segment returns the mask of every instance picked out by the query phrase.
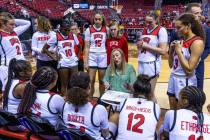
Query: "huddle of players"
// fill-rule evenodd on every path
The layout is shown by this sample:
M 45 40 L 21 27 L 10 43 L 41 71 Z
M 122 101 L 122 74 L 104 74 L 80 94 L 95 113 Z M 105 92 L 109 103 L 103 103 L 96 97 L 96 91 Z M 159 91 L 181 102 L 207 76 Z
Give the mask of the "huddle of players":
M 161 59 L 160 55 L 164 53 L 167 41 L 166 30 L 162 27 L 158 25 L 150 31 L 149 28 L 155 22 L 156 18 L 155 13 L 151 13 L 146 19 L 148 23 L 148 29 L 144 30 L 140 40 L 137 45 L 139 50 L 139 75 L 133 86 L 133 92 L 134 98 L 130 98 L 126 100 L 120 105 L 121 111 L 112 115 L 109 121 L 106 109 L 102 106 L 98 105 L 92 114 L 93 105 L 89 103 L 89 97 L 92 93 L 91 89 L 93 82 L 93 76 L 97 68 L 101 73 L 101 77 L 107 65 L 106 47 L 105 45 L 107 28 L 96 22 L 103 21 L 101 14 L 95 14 L 95 24 L 86 30 L 85 35 L 85 53 L 84 64 L 85 68 L 89 70 L 89 74 L 82 72 L 77 73 L 78 58 L 75 53 L 74 48 L 74 44 L 79 45 L 79 41 L 75 35 L 71 33 L 69 34 L 65 24 L 61 25 L 60 32 L 56 33 L 52 32 L 51 35 L 45 34 L 44 37 L 37 37 L 38 41 L 31 44 L 40 43 L 39 41 L 45 40 L 47 44 L 42 44 L 43 48 L 39 48 L 35 51 L 41 67 L 32 76 L 32 71 L 29 62 L 25 61 L 23 55 L 22 50 L 18 36 L 31 25 L 27 22 L 23 21 L 26 27 L 20 29 L 14 28 L 16 20 L 9 13 L 1 13 L 0 18 L 1 40 L 1 70 L 2 72 L 8 69 L 8 74 L 1 73 L 4 94 L 3 97 L 3 108 L 14 114 L 18 112 L 24 113 L 31 112 L 49 120 L 54 125 L 61 114 L 65 123 L 70 127 L 85 128 L 86 132 L 97 139 L 101 139 L 109 137 L 109 129 L 114 131 L 118 125 L 117 139 L 133 139 L 137 138 L 150 139 L 155 139 L 155 127 L 149 126 L 156 126 L 160 115 L 160 108 L 155 102 L 154 94 L 154 89 L 157 78 L 160 71 Z M 194 76 L 194 70 L 202 53 L 204 46 L 203 40 L 205 39 L 201 26 L 196 17 L 191 14 L 182 14 L 176 21 L 175 25 L 179 34 L 183 35 L 185 41 L 175 41 L 170 45 L 169 56 L 169 63 L 173 69 L 170 79 L 169 86 L 169 90 L 177 96 L 179 110 L 171 110 L 166 113 L 161 138 L 178 139 L 208 139 L 210 136 L 208 127 L 210 117 L 201 111 L 205 101 L 205 93 L 196 87 Z M 66 102 L 60 95 L 49 92 L 56 84 L 59 75 L 61 79 L 61 93 L 66 93 Z M 54 69 L 45 66 L 50 64 L 45 62 L 54 60 L 58 61 L 58 75 Z M 70 82 L 66 83 L 65 79 L 72 75 Z M 162 46 L 155 49 L 150 46 L 158 46 Z M 9 79 L 5 82 L 5 75 Z M 66 91 L 68 85 L 71 89 Z M 93 116 L 94 122 L 90 121 Z M 41 32 L 48 32 L 44 30 Z

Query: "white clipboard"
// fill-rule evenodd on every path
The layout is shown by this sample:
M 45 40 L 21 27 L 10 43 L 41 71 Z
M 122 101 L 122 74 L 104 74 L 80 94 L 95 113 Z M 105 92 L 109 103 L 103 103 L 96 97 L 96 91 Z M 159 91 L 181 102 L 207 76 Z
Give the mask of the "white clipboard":
M 118 91 L 108 90 L 102 95 L 101 100 L 102 102 L 112 105 L 120 105 L 121 102 L 128 98 L 132 97 L 132 94 Z

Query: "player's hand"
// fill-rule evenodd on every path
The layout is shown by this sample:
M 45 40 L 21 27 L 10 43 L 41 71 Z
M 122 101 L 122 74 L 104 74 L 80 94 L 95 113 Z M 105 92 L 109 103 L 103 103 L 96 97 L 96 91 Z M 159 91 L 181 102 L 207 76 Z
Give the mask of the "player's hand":
M 50 56 L 53 60 L 58 61 L 59 59 L 60 54 L 59 56 L 56 52 L 50 52 Z
M 46 53 L 47 49 L 48 51 L 49 46 L 48 45 L 44 45 L 44 47 L 42 49 L 41 53 Z
M 136 43 L 138 44 L 136 44 L 138 49 L 141 49 L 143 47 L 143 43 L 145 43 L 141 40 Z
M 182 49 L 181 49 L 183 45 L 183 40 L 180 41 L 176 40 L 172 42 L 171 45 L 172 49 L 174 49 L 176 53 L 182 52 Z

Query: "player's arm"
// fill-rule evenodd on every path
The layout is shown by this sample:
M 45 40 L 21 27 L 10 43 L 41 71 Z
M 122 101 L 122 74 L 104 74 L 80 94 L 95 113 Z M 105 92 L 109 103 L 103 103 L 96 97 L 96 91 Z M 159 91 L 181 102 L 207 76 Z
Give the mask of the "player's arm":
M 17 27 L 14 28 L 14 30 L 18 36 L 25 32 L 31 25 L 31 22 L 27 20 L 19 19 L 15 19 L 15 23 Z
M 53 34 L 47 42 L 42 49 L 42 53 L 44 53 L 54 60 L 57 61 L 58 57 L 57 59 L 57 52 L 55 52 L 55 53 L 48 50 L 50 47 L 56 47 L 57 42 L 57 38 L 55 33 L 54 36 Z
M 173 43 L 170 44 L 169 53 L 169 58 L 168 59 L 169 67 L 172 68 L 173 66 L 174 52 L 174 48 L 172 47 Z
M 85 32 L 85 39 L 84 44 L 85 42 L 84 51 L 84 66 L 87 71 L 89 66 L 88 63 L 89 54 L 90 44 L 90 31 L 88 28 Z
M 169 132 L 170 132 L 172 128 L 172 124 L 174 120 L 174 116 L 175 118 L 174 114 L 174 110 L 170 110 L 166 112 L 163 124 L 163 132 L 161 134 L 161 138 L 159 139 L 164 140 L 169 140 Z
M 201 40 L 197 40 L 193 42 L 189 49 L 190 49 L 191 53 L 189 60 L 186 60 L 182 53 L 181 48 L 179 47 L 183 47 L 181 45 L 177 45 L 175 48 L 176 54 L 177 54 L 180 61 L 180 63 L 182 67 L 187 75 L 191 75 L 194 70 L 198 64 L 201 56 L 203 52 L 204 48 L 204 42 Z
M 124 42 L 123 43 L 123 47 L 122 47 L 125 57 L 127 63 L 128 61 L 128 43 L 125 37 L 123 37 Z

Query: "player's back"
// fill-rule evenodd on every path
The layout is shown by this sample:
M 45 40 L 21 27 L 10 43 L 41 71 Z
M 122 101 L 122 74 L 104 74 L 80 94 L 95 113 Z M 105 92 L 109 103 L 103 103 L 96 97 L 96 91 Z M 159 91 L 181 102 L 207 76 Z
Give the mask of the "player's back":
M 203 113 L 204 119 L 203 124 L 203 128 L 200 127 L 202 126 L 198 124 L 198 115 L 194 112 L 190 110 L 184 109 L 179 109 L 181 110 L 177 110 L 177 112 L 176 117 L 174 117 L 174 113 L 171 113 L 171 116 L 169 120 L 170 122 L 171 127 L 172 127 L 170 132 L 169 133 L 170 140 L 192 140 L 196 139 L 199 140 L 201 137 L 201 129 L 202 131 L 203 139 L 205 140 L 209 140 L 210 138 L 210 132 L 209 128 L 210 124 L 210 116 L 206 114 Z M 173 121 L 175 118 L 175 123 L 174 127 L 172 126 L 173 122 Z M 173 119 L 171 119 L 172 117 Z
M 156 139 L 155 138 L 155 132 L 158 119 L 159 119 L 160 109 L 158 105 L 151 101 L 147 101 L 146 99 L 132 98 L 128 98 L 130 99 L 127 99 L 121 112 L 120 112 L 118 129 L 118 133 L 117 140 L 139 139 L 152 140 Z

